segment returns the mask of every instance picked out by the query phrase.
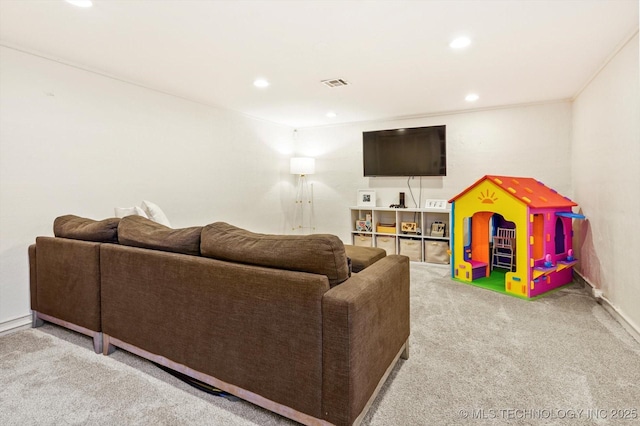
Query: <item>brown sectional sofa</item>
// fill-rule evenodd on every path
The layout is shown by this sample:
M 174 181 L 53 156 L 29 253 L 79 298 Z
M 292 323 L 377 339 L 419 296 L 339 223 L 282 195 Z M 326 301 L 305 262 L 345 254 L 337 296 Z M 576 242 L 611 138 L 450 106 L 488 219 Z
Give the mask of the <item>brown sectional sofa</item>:
M 290 236 L 255 234 L 221 222 L 201 227 L 174 230 L 136 216 L 98 221 L 65 215 L 54 222 L 55 237 L 38 237 L 29 250 L 34 326 L 44 319 L 93 336 L 95 350 L 109 354 L 116 346 L 218 387 L 234 395 L 305 424 L 352 425 L 360 422 L 399 357 L 408 355 L 409 319 L 409 261 L 405 256 L 385 256 L 372 263 L 366 255 L 357 261 L 365 268 L 351 275 L 343 243 L 333 235 Z M 349 247 L 353 256 L 364 254 Z

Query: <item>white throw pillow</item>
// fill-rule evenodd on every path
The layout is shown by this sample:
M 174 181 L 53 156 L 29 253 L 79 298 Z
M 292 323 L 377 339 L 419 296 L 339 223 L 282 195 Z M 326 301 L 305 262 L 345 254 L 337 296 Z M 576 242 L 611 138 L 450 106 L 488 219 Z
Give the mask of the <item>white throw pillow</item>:
M 147 218 L 149 218 L 147 214 L 146 214 L 144 210 L 137 206 L 133 206 L 135 207 L 125 207 L 127 208 L 118 207 L 114 208 L 115 216 L 115 217 L 120 218 L 122 218 L 126 216 L 135 215 L 141 216 Z
M 148 218 L 164 226 L 171 227 L 169 220 L 160 207 L 156 204 L 146 200 L 144 200 L 141 205 L 142 209 L 146 212 Z

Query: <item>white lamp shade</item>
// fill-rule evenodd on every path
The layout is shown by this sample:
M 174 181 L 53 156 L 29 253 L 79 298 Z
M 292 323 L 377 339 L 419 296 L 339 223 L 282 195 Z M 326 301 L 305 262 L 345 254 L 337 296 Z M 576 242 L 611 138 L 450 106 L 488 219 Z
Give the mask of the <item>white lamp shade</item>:
M 307 157 L 295 157 L 290 159 L 290 173 L 298 175 L 306 175 L 315 173 L 315 159 Z

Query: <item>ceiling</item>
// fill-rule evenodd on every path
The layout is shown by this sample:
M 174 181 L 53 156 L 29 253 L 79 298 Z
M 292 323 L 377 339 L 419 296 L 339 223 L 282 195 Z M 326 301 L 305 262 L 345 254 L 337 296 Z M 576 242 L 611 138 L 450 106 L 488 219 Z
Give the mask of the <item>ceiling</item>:
M 359 121 L 410 117 L 473 109 L 574 98 L 622 44 L 638 30 L 638 0 L 571 0 L 429 1 L 299 0 L 295 1 L 155 0 L 94 0 L 92 8 L 80 8 L 59 0 L 0 0 L 0 44 L 42 56 L 132 83 L 208 105 L 234 110 L 251 116 L 296 127 L 304 127 Z M 473 41 L 467 49 L 452 50 L 449 41 L 463 34 Z M 342 78 L 350 83 L 347 87 L 327 88 L 320 80 Z M 257 78 L 267 78 L 271 86 L 260 89 L 251 84 Z M 472 91 L 480 96 L 475 103 L 466 102 L 464 97 Z M 330 111 L 337 113 L 333 119 L 325 115 Z

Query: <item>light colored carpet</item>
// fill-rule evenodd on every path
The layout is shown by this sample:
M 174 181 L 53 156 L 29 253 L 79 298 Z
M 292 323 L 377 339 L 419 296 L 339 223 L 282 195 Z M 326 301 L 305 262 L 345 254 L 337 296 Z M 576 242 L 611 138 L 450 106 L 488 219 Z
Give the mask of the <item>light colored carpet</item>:
M 364 420 L 365 425 L 387 425 L 536 424 L 640 424 L 640 345 L 599 305 L 577 283 L 532 302 L 514 298 L 450 280 L 448 267 L 412 264 L 411 314 L 412 326 L 410 359 L 399 362 Z M 232 401 L 195 390 L 144 360 L 120 350 L 108 357 L 93 354 L 91 339 L 53 325 L 22 331 L 0 337 L 0 425 L 77 425 L 81 424 L 176 425 L 289 425 L 293 422 L 243 401 Z M 612 417 L 624 414 L 630 419 L 618 421 Z

